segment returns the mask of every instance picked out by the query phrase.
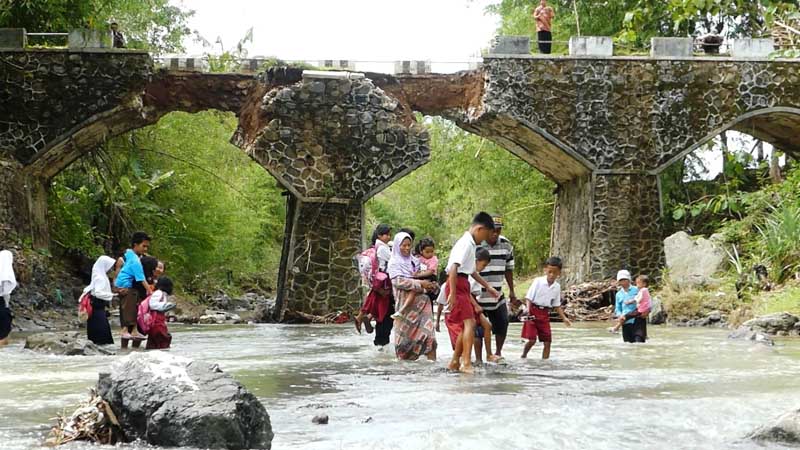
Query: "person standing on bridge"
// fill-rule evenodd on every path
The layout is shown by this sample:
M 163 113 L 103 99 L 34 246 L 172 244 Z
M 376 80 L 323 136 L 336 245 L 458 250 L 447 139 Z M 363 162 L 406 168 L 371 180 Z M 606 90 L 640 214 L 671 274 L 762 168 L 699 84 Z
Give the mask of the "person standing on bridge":
M 536 22 L 536 26 L 538 42 L 538 47 L 541 54 L 550 54 L 552 46 L 552 33 L 551 31 L 552 21 L 555 15 L 553 8 L 547 5 L 547 0 L 540 0 L 539 6 L 534 10 L 533 15 Z
M 125 40 L 123 34 L 119 31 L 117 22 L 111 22 L 110 26 L 112 37 L 113 48 L 125 48 Z

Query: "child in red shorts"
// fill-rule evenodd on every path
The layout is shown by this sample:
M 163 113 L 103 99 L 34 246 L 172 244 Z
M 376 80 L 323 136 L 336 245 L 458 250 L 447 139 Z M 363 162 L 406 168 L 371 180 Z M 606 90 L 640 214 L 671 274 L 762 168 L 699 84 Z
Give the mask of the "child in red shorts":
M 521 358 L 526 358 L 531 348 L 535 345 L 537 338 L 543 343 L 542 359 L 549 359 L 552 337 L 549 314 L 554 307 L 566 326 L 571 326 L 571 322 L 565 315 L 561 306 L 560 284 L 556 281 L 560 275 L 563 261 L 558 257 L 549 257 L 545 263 L 544 276 L 536 278 L 526 294 L 526 299 L 528 306 L 528 315 L 525 319 L 522 332 L 522 338 L 527 340 Z
M 471 358 L 476 322 L 475 317 L 477 311 L 473 304 L 469 279 L 470 275 L 493 296 L 499 297 L 499 293 L 494 289 L 481 277 L 476 269 L 476 253 L 477 243 L 482 242 L 487 239 L 494 227 L 494 221 L 489 213 L 481 212 L 474 217 L 470 228 L 456 243 L 452 248 L 446 269 L 448 276 L 445 292 L 450 313 L 448 317 L 449 323 L 456 326 L 463 325 L 463 329 L 459 334 L 455 347 L 453 358 L 447 368 L 453 370 L 459 370 L 465 373 L 472 373 Z

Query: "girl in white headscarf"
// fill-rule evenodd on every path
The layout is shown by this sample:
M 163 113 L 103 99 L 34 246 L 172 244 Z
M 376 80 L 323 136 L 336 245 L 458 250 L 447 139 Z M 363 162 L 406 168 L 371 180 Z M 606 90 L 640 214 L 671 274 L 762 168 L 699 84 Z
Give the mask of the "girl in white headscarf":
M 13 269 L 13 255 L 9 250 L 4 250 L 0 252 L 0 345 L 6 345 L 8 336 L 11 331 L 12 321 L 13 317 L 10 310 L 10 298 L 11 292 L 16 288 L 17 283 Z
M 91 283 L 85 288 L 83 292 L 91 296 L 92 313 L 87 322 L 87 334 L 89 340 L 98 345 L 106 345 L 114 343 L 106 309 L 110 305 L 113 295 L 109 278 L 108 273 L 115 265 L 116 261 L 112 258 L 104 255 L 99 257 L 92 268 L 92 276 Z

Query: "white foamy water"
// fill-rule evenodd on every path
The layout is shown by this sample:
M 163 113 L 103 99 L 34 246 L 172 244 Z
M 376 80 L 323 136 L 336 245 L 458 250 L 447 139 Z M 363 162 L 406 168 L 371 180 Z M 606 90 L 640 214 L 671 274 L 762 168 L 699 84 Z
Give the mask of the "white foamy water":
M 760 449 L 781 447 L 757 445 L 741 438 L 759 424 L 800 405 L 800 340 L 782 340 L 773 348 L 726 340 L 725 330 L 650 328 L 651 341 L 643 345 L 624 344 L 618 335 L 609 335 L 600 324 L 583 324 L 570 329 L 555 324 L 552 360 L 518 359 L 522 346 L 519 325 L 512 325 L 505 353 L 507 365 L 487 367 L 470 376 L 448 373 L 443 369 L 451 352 L 447 333 L 439 333 L 440 362 L 398 362 L 391 351 L 379 352 L 371 344 L 372 336 L 357 336 L 351 326 L 292 326 L 270 325 L 231 327 L 174 327 L 173 354 L 218 363 L 261 399 L 272 418 L 275 449 L 503 449 L 677 449 Z M 120 357 L 60 357 L 39 355 L 22 349 L 22 337 L 0 351 L 0 445 L 3 450 L 39 449 L 56 413 L 72 408 L 86 396 L 86 389 Z M 310 423 L 316 414 L 329 414 L 330 424 L 322 426 Z M 63 448 L 79 450 L 104 448 L 76 442 Z M 146 449 L 144 444 L 131 444 L 115 448 Z M 537 346 L 530 356 L 540 355 Z

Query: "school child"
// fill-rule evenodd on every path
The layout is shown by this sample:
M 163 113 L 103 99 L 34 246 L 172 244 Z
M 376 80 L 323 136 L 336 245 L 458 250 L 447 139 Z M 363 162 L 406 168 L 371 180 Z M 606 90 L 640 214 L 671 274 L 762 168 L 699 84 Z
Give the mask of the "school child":
M 392 295 L 385 287 L 383 282 L 389 278 L 383 276 L 378 280 L 373 279 L 377 271 L 385 274 L 391 254 L 391 250 L 388 243 L 391 239 L 391 227 L 386 224 L 379 224 L 373 232 L 371 242 L 373 247 L 361 254 L 362 261 L 359 265 L 369 263 L 369 270 L 361 267 L 362 281 L 369 291 L 357 315 L 354 319 L 356 329 L 360 335 L 362 324 L 368 334 L 373 332 L 371 321 L 377 318 L 379 323 L 384 320 L 386 306 L 384 297 Z
M 501 357 L 493 354 L 491 345 L 492 331 L 492 325 L 488 318 L 483 314 L 483 310 L 478 301 L 482 293 L 482 286 L 470 275 L 471 300 L 476 313 L 476 327 L 475 338 L 480 339 L 482 338 L 487 352 L 487 362 L 497 362 L 501 360 Z M 488 249 L 483 247 L 476 248 L 476 271 L 480 273 L 488 266 L 492 259 L 492 255 Z M 483 365 L 482 352 L 482 347 L 479 345 L 474 345 L 474 349 L 477 365 Z
M 617 323 L 610 331 L 616 332 L 628 321 L 632 320 L 629 332 L 626 332 L 624 337 L 625 342 L 630 342 L 641 343 L 645 342 L 647 337 L 646 328 L 646 317 L 649 313 L 651 308 L 651 297 L 649 291 L 649 276 L 641 274 L 635 280 L 636 288 L 638 291 L 633 299 L 628 299 L 623 302 L 625 309 L 618 319 Z
M 494 227 L 494 223 L 491 216 L 485 212 L 480 212 L 475 216 L 469 229 L 456 243 L 451 251 L 446 269 L 448 276 L 445 292 L 450 313 L 448 317 L 452 324 L 464 326 L 458 336 L 453 357 L 447 368 L 454 370 L 459 370 L 464 373 L 473 373 L 471 362 L 471 357 L 476 324 L 474 307 L 470 290 L 469 276 L 472 275 L 478 284 L 482 286 L 493 296 L 499 297 L 499 293 L 482 278 L 476 270 L 475 264 L 477 243 L 482 242 L 487 239 Z
M 10 298 L 12 291 L 16 288 L 17 284 L 16 278 L 13 269 L 13 254 L 7 250 L 2 250 L 0 253 L 0 346 L 7 344 L 8 340 L 8 336 L 11 332 L 13 316 L 10 309 Z
M 168 301 L 173 291 L 173 283 L 167 276 L 160 276 L 155 285 L 156 290 L 150 296 L 148 300 L 150 313 L 152 317 L 152 321 L 149 328 L 147 340 L 146 349 L 166 349 L 170 348 L 172 337 L 167 328 L 167 323 L 166 312 L 176 307 L 175 303 Z
M 550 319 L 550 310 L 555 309 L 566 326 L 572 326 L 571 322 L 565 315 L 561 306 L 561 296 L 560 285 L 557 280 L 560 276 L 563 261 L 558 257 L 551 257 L 546 260 L 544 270 L 544 276 L 536 278 L 530 287 L 525 297 L 528 304 L 528 315 L 525 319 L 522 332 L 522 338 L 527 340 L 521 358 L 526 358 L 531 348 L 535 345 L 537 338 L 543 343 L 542 359 L 549 359 L 552 337 Z
M 111 257 L 103 255 L 98 258 L 94 264 L 92 270 L 91 282 L 83 291 L 83 295 L 88 295 L 88 300 L 91 307 L 91 314 L 86 319 L 87 338 L 96 345 L 109 345 L 114 343 L 111 328 L 108 319 L 107 307 L 111 305 L 113 295 L 109 278 L 108 273 L 114 266 L 116 261 Z
M 477 303 L 477 298 L 482 294 L 482 288 L 478 282 L 471 276 L 469 277 L 471 294 L 474 300 L 473 307 L 476 311 L 475 315 L 477 327 L 476 328 L 475 337 L 486 339 L 491 337 L 491 324 L 483 314 L 476 312 L 481 309 Z M 435 330 L 439 332 L 442 313 L 445 315 L 445 322 L 449 335 L 452 348 L 455 349 L 458 336 L 462 330 L 462 325 L 453 324 L 448 318 L 447 302 L 446 297 L 441 290 L 437 300 L 438 307 L 435 326 Z M 476 270 L 479 272 L 485 268 L 491 260 L 491 254 L 486 248 L 476 248 Z M 482 358 L 479 352 L 478 346 L 475 346 L 476 361 L 481 364 Z M 499 358 L 489 358 L 490 363 L 499 360 Z M 441 282 L 446 282 L 446 274 Z

